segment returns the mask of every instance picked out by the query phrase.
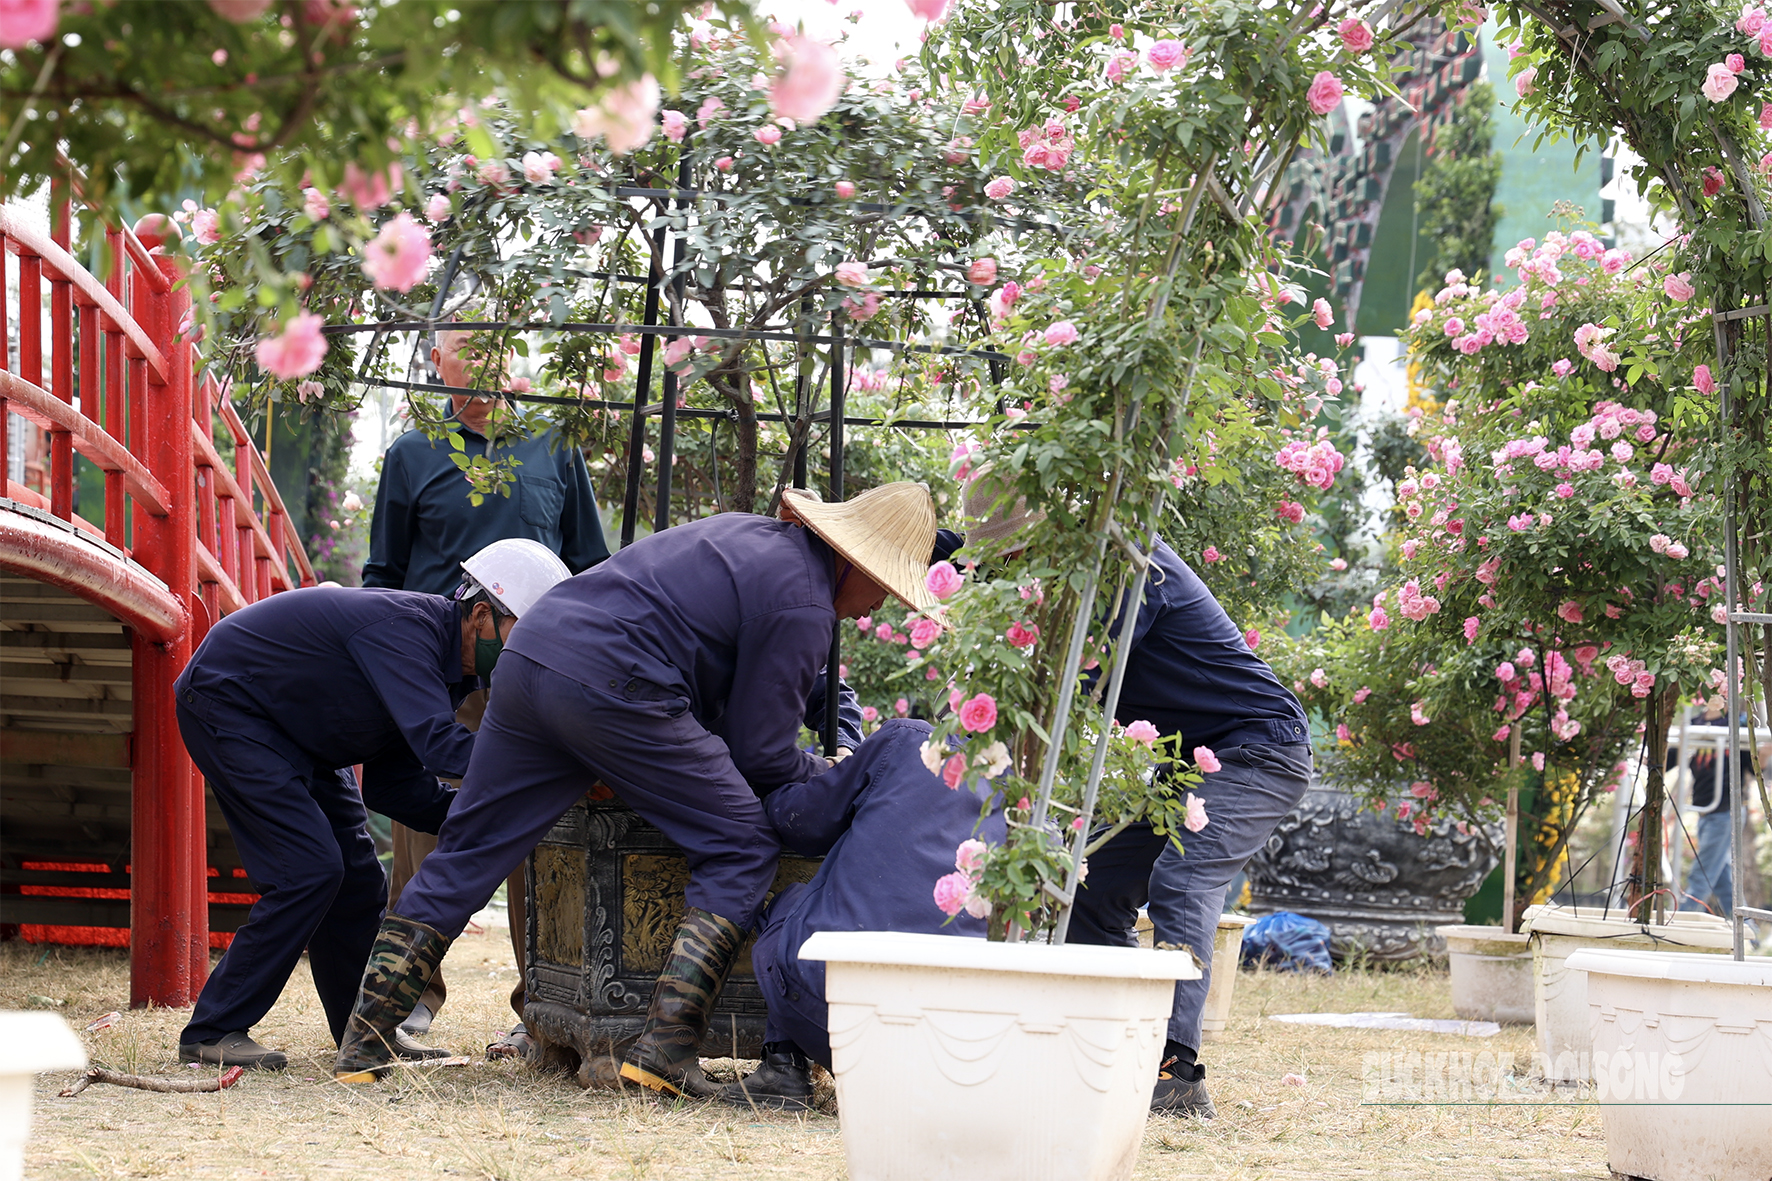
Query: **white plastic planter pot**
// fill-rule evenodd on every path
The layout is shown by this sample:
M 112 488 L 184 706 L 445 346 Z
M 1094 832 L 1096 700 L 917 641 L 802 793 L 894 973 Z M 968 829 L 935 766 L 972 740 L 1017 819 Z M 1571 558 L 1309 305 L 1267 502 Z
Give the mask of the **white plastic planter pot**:
M 802 958 L 827 960 L 826 992 L 835 1078 L 850 1181 L 1114 1181 L 1132 1176 L 1172 1007 L 1174 982 L 1201 974 L 1187 953 L 1129 948 L 998 943 L 948 936 L 869 932 L 819 932 L 801 947 Z
M 1629 920 L 1620 910 L 1605 911 L 1597 907 L 1538 906 L 1525 909 L 1521 930 L 1531 936 L 1533 955 L 1534 1003 L 1539 1053 L 1538 1073 L 1551 1082 L 1578 1083 L 1592 1081 L 1592 1049 L 1585 975 L 1567 962 L 1571 954 L 1583 948 L 1613 948 L 1647 951 L 1706 953 L 1725 953 L 1732 948 L 1732 928 L 1722 917 L 1699 913 L 1675 913 L 1666 925 L 1646 925 Z
M 1772 1174 L 1772 997 L 1772 959 L 1756 957 L 1740 962 L 1718 955 L 1585 948 L 1569 956 L 1568 970 L 1585 974 L 1591 1024 L 1595 1085 L 1612 1173 L 1652 1181 L 1763 1181 Z
M 1533 955 L 1528 934 L 1506 932 L 1499 926 L 1448 925 L 1437 928 L 1437 933 L 1445 939 L 1449 956 L 1453 1008 L 1460 1019 L 1523 1024 L 1534 1022 Z
M 1216 931 L 1209 987 L 1202 1017 L 1202 1039 L 1207 1042 L 1214 1041 L 1226 1028 L 1232 1007 L 1233 993 L 1240 965 L 1240 949 L 1245 928 L 1255 922 L 1254 918 L 1225 914 L 1220 917 Z
M 50 1070 L 84 1070 L 88 1061 L 80 1040 L 64 1020 L 55 1014 L 0 1012 L 0 1045 L 6 1048 L 0 1055 L 0 1181 L 17 1181 L 22 1177 L 24 1147 L 30 1128 L 35 1075 Z

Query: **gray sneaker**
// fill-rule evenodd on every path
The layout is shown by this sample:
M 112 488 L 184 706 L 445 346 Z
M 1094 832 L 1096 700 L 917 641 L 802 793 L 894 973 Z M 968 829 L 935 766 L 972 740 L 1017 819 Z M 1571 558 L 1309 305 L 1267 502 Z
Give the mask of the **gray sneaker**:
M 287 1057 L 284 1052 L 266 1048 L 256 1042 L 244 1031 L 236 1031 L 225 1035 L 213 1042 L 180 1044 L 179 1049 L 180 1061 L 256 1069 L 279 1070 L 287 1067 Z

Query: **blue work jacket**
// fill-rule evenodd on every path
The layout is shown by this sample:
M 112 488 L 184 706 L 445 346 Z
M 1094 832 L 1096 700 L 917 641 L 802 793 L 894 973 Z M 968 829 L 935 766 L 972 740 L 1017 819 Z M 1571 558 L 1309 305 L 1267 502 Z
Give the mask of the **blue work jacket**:
M 435 833 L 453 792 L 436 781 L 464 775 L 475 738 L 454 716 L 457 705 L 480 681 L 463 675 L 459 605 L 437 596 L 379 589 L 319 587 L 280 593 L 224 617 L 210 631 L 174 685 L 181 702 L 198 714 L 235 728 L 247 727 L 288 758 L 305 757 L 319 770 L 364 765 L 362 788 L 366 806 Z
M 812 881 L 803 888 L 790 887 L 770 908 L 764 925 L 782 956 L 792 962 L 804 940 L 816 931 L 888 931 L 985 937 L 988 923 L 962 912 L 950 921 L 934 902 L 935 881 L 955 870 L 956 848 L 969 837 L 1000 845 L 1007 836 L 1000 802 L 982 778 L 952 790 L 923 764 L 919 750 L 932 731 L 928 722 L 894 718 L 884 723 L 852 756 L 813 780 L 777 791 L 764 800 L 764 812 L 786 850 L 825 860 Z M 801 960 L 798 975 L 822 997 L 823 963 Z
M 830 650 L 837 615 L 833 605 L 833 553 L 802 526 L 751 514 L 726 513 L 669 528 L 634 542 L 596 567 L 554 586 L 523 615 L 506 642 L 509 649 L 569 678 L 608 691 L 636 678 L 685 696 L 695 719 L 726 743 L 738 772 L 760 793 L 805 780 L 825 769 L 825 760 L 797 748 L 799 728 Z
M 449 443 L 412 430 L 397 438 L 385 454 L 371 528 L 370 554 L 362 573 L 362 585 L 450 595 L 462 581 L 461 562 L 494 541 L 513 538 L 536 540 L 558 554 L 574 574 L 601 562 L 609 554 L 583 456 L 552 432 L 528 439 L 500 439 L 492 454 L 516 460 L 515 483 L 508 496 L 494 492 L 476 506 L 469 501 L 470 487 Z M 453 422 L 448 428 L 462 439 L 466 456 L 487 455 L 488 439 Z
M 1148 719 L 1163 734 L 1182 733 L 1187 751 L 1196 745 L 1227 748 L 1251 743 L 1290 744 L 1309 742 L 1309 729 L 1301 703 L 1247 645 L 1247 641 L 1196 573 L 1161 539 L 1151 553 L 1152 566 L 1134 630 L 1133 647 L 1116 714 L 1121 723 Z

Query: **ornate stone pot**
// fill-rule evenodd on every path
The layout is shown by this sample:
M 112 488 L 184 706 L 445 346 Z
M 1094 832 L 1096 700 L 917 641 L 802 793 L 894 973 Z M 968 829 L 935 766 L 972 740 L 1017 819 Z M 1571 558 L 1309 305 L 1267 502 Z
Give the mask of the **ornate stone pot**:
M 534 851 L 529 862 L 525 1022 L 550 1065 L 574 1066 L 584 1086 L 616 1086 L 620 1058 L 643 1026 L 653 987 L 685 908 L 688 867 L 683 853 L 665 836 L 617 799 L 587 799 L 567 810 Z M 704 1056 L 760 1057 L 766 1008 L 750 962 L 751 940 L 746 941 L 722 992 L 703 1047 Z M 783 855 L 773 889 L 813 878 L 819 861 Z
M 1331 953 L 1337 960 L 1359 955 L 1376 962 L 1396 962 L 1445 951 L 1444 941 L 1434 928 L 1463 922 L 1463 902 L 1476 892 L 1498 861 L 1503 843 L 1503 825 L 1460 832 L 1452 818 L 1438 819 L 1419 837 L 1410 823 L 1398 820 L 1393 806 L 1381 811 L 1366 807 L 1349 793 L 1316 783 L 1248 865 L 1252 910 L 1261 913 L 1288 911 L 1314 918 L 1332 928 Z

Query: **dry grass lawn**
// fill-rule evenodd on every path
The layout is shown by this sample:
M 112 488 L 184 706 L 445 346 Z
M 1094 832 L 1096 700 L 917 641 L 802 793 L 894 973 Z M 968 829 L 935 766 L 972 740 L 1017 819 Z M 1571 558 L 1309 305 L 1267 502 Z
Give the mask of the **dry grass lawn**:
M 95 1086 L 73 1100 L 55 1096 L 74 1076 L 43 1077 L 25 1175 L 32 1178 L 487 1178 L 499 1181 L 626 1178 L 843 1178 L 846 1172 L 839 1121 L 831 1116 L 773 1116 L 581 1090 L 568 1078 L 508 1063 L 405 1072 L 376 1087 L 343 1088 L 328 1078 L 332 1046 L 303 967 L 256 1035 L 291 1052 L 292 1067 L 282 1074 L 252 1075 L 220 1094 L 173 1095 Z M 1326 980 L 1261 972 L 1240 974 L 1231 1028 L 1204 1055 L 1220 1117 L 1211 1123 L 1151 1118 L 1136 1175 L 1141 1181 L 1177 1178 L 1607 1178 L 1597 1108 L 1576 1105 L 1399 1107 L 1361 1105 L 1361 1057 L 1372 1050 L 1511 1050 L 1524 1068 L 1532 1050 L 1531 1027 L 1506 1029 L 1494 1039 L 1297 1026 L 1264 1020 L 1266 1013 L 1405 1011 L 1424 1017 L 1453 1017 L 1446 974 L 1348 971 Z M 31 997 L 59 999 L 75 1028 L 127 1003 L 127 960 L 123 952 L 45 948 L 15 943 L 0 945 L 0 1010 L 42 1006 Z M 505 931 L 458 940 L 449 957 L 450 1000 L 428 1040 L 461 1052 L 481 1050 L 511 1019 L 505 1001 L 516 976 Z M 185 1011 L 126 1011 L 113 1029 L 83 1035 L 94 1063 L 134 1072 L 185 1076 L 174 1045 Z M 1289 1072 L 1305 1076 L 1302 1087 L 1281 1082 Z M 1549 1100 L 1527 1089 L 1521 1098 Z

